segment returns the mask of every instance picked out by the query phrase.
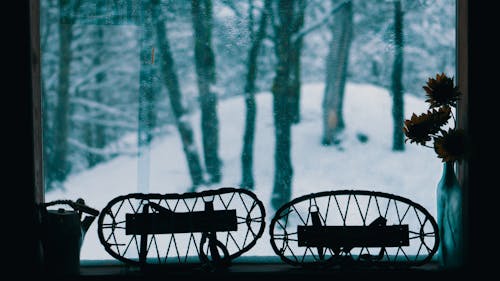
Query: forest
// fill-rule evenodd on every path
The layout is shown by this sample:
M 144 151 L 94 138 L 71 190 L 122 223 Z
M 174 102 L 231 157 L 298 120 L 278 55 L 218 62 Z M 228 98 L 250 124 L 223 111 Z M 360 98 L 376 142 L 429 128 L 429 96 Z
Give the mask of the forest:
M 455 74 L 455 0 L 193 0 L 189 1 L 163 0 L 42 0 L 40 22 L 41 46 L 44 182 L 46 191 L 64 190 L 67 178 L 124 155 L 136 156 L 139 160 L 138 170 L 147 169 L 151 145 L 155 139 L 171 133 L 172 126 L 177 131 L 191 183 L 184 190 L 196 191 L 203 186 L 219 184 L 224 177 L 221 158 L 219 104 L 233 97 L 244 97 L 244 130 L 236 144 L 240 151 L 240 187 L 255 189 L 254 155 L 259 92 L 272 93 L 272 116 L 274 131 L 273 165 L 272 206 L 277 207 L 291 199 L 295 163 L 291 154 L 293 127 L 303 122 L 300 105 L 307 95 L 302 86 L 311 83 L 324 83 L 321 107 L 321 145 L 333 149 L 341 145 L 343 131 L 349 125 L 344 117 L 344 103 L 347 83 L 364 83 L 387 89 L 391 96 L 391 105 L 384 110 L 391 111 L 392 120 L 391 151 L 405 151 L 403 127 L 405 94 L 423 98 L 422 84 L 437 72 Z M 138 191 L 148 191 L 148 180 L 138 181 Z M 199 119 L 194 122 L 189 118 L 199 111 Z M 195 137 L 195 128 L 200 128 L 201 139 Z

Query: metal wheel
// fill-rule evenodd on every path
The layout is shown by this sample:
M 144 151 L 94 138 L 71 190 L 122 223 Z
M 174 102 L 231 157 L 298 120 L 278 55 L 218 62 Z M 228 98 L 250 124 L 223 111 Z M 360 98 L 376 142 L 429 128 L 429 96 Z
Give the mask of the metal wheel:
M 439 236 L 437 223 L 427 210 L 420 205 L 408 199 L 388 193 L 359 190 L 338 190 L 311 194 L 297 198 L 290 202 L 283 205 L 276 213 L 270 224 L 271 245 L 276 254 L 287 263 L 299 266 L 325 266 L 341 265 L 346 263 L 360 265 L 401 266 L 421 265 L 429 261 L 436 252 L 439 245 Z
M 262 235 L 265 227 L 265 212 L 262 202 L 251 192 L 245 189 L 229 188 L 179 194 L 130 194 L 118 197 L 110 201 L 101 212 L 98 221 L 98 234 L 100 241 L 108 253 L 115 258 L 130 265 L 167 264 L 181 264 L 186 265 L 220 261 L 225 263 L 239 256 L 250 249 Z

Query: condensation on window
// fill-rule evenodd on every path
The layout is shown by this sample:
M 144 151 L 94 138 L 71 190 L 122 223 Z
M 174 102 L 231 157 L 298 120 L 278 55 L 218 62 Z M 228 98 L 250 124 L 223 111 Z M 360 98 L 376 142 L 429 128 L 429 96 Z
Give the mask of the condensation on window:
M 444 72 L 453 78 L 456 70 L 455 0 L 415 1 L 339 1 L 296 0 L 280 7 L 278 1 L 262 0 L 237 1 L 225 0 L 176 1 L 170 0 L 64 1 L 42 0 L 40 14 L 43 127 L 43 158 L 46 201 L 83 198 L 88 205 L 99 210 L 115 197 L 132 193 L 174 193 L 197 192 L 224 187 L 246 188 L 255 194 L 265 205 L 267 225 L 279 207 L 297 197 L 315 192 L 348 189 L 381 191 L 405 197 L 424 206 L 432 215 L 436 215 L 436 186 L 442 172 L 442 163 L 431 149 L 406 142 L 402 131 L 403 121 L 413 113 L 426 111 L 424 86 L 428 78 Z M 81 251 L 81 260 L 101 260 L 112 259 L 99 242 L 95 222 L 86 235 Z M 246 256 L 274 256 L 267 230 Z

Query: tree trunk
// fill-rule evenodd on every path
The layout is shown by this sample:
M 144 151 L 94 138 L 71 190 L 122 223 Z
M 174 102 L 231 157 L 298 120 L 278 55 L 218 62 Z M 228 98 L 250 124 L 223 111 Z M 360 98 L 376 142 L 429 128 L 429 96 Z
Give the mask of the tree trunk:
M 57 182 L 64 182 L 71 169 L 68 158 L 69 112 L 69 95 L 70 71 L 72 56 L 71 44 L 73 23 L 59 23 L 59 67 L 57 93 L 58 93 L 57 103 L 54 116 L 54 144 L 53 142 L 54 152 L 53 161 L 51 166 L 53 173 L 53 179 Z M 60 5 L 60 9 L 61 13 L 68 8 L 72 1 L 61 0 Z
M 195 62 L 197 77 L 197 81 L 200 99 L 201 113 L 201 126 L 205 164 L 207 172 L 210 178 L 210 182 L 216 183 L 221 181 L 220 160 L 218 153 L 219 139 L 218 134 L 217 95 L 211 89 L 211 85 L 215 84 L 215 59 L 211 44 L 212 14 L 212 4 L 211 0 L 192 0 L 192 19 L 194 31 L 195 43 Z
M 334 23 L 330 25 L 331 36 L 332 36 L 326 63 L 326 73 L 325 90 L 323 100 L 323 132 L 322 145 L 328 145 L 338 143 L 338 134 L 345 128 L 345 124 L 343 116 L 343 108 L 345 88 L 349 56 L 349 52 L 352 40 L 353 25 L 352 2 L 348 1 L 342 6 L 335 16 Z
M 402 81 L 403 71 L 403 49 L 404 45 L 403 34 L 403 13 L 401 5 L 401 1 L 395 1 L 394 24 L 395 48 L 395 54 L 392 75 L 392 86 L 393 104 L 392 108 L 393 124 L 393 140 L 392 151 L 402 151 L 405 149 L 404 142 L 403 124 L 404 120 L 404 102 L 403 98 L 404 92 Z
M 291 161 L 291 128 L 293 116 L 293 110 L 292 105 L 296 97 L 293 92 L 292 83 L 292 75 L 293 53 L 291 49 L 293 31 L 295 1 L 279 0 L 277 9 L 274 10 L 275 18 L 279 21 L 275 26 L 275 50 L 277 57 L 277 67 L 272 89 L 273 97 L 273 116 L 275 127 L 275 135 L 276 139 L 275 150 L 275 169 L 273 189 L 271 201 L 272 206 L 276 209 L 291 199 L 291 187 L 293 175 L 293 169 Z
M 271 0 L 265 0 L 264 6 L 259 23 L 257 33 L 253 39 L 248 53 L 247 66 L 247 73 L 244 91 L 245 102 L 246 106 L 246 111 L 245 128 L 243 140 L 243 147 L 241 155 L 242 171 L 242 177 L 241 186 L 245 188 L 254 189 L 253 165 L 253 150 L 255 131 L 256 108 L 255 91 L 255 85 L 257 73 L 257 58 L 263 40 L 266 34 L 267 20 L 271 2 Z M 251 31 L 253 31 L 253 26 L 250 26 Z
M 300 121 L 300 106 L 301 84 L 301 54 L 303 43 L 303 36 L 300 36 L 291 42 L 290 48 L 291 56 L 290 69 L 291 67 L 291 86 L 290 90 L 291 100 L 290 99 L 292 114 L 292 123 L 297 125 Z M 299 32 L 304 25 L 305 9 L 305 0 L 297 0 L 299 9 L 296 12 L 295 18 L 293 22 L 292 29 L 292 33 L 295 34 Z
M 194 133 L 186 115 L 186 111 L 182 102 L 182 96 L 175 67 L 175 63 L 172 54 L 167 34 L 166 22 L 162 18 L 158 0 L 154 0 L 154 13 L 153 15 L 156 20 L 155 28 L 156 30 L 157 45 L 159 46 L 160 60 L 160 68 L 162 77 L 168 91 L 171 108 L 173 112 L 177 128 L 180 135 L 193 187 L 192 190 L 195 190 L 197 186 L 203 183 L 203 173 L 198 152 L 194 140 Z
M 300 56 L 303 44 L 303 40 L 302 37 L 293 42 L 291 50 L 292 55 L 291 56 L 291 84 L 290 93 L 291 97 L 290 104 L 292 112 L 292 123 L 297 125 L 300 121 L 300 107 L 301 85 L 301 76 L 300 78 L 301 69 Z

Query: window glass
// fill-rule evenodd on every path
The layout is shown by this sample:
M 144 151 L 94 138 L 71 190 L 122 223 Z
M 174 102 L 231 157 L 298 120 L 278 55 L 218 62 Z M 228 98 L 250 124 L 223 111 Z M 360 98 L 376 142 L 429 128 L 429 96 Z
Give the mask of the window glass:
M 46 201 L 83 198 L 88 205 L 100 210 L 114 197 L 131 193 L 180 193 L 227 187 L 245 187 L 255 193 L 265 205 L 268 223 L 278 207 L 294 198 L 314 192 L 345 189 L 375 190 L 400 195 L 424 206 L 432 215 L 436 215 L 436 187 L 442 172 L 442 164 L 433 149 L 406 143 L 402 128 L 404 119 L 427 110 L 424 86 L 428 78 L 442 72 L 455 76 L 455 0 L 401 1 L 374 0 L 330 1 L 303 0 L 289 1 L 289 6 L 279 6 L 279 1 L 258 0 L 238 1 L 224 0 L 184 1 L 162 0 L 138 1 L 41 0 L 40 18 L 42 79 L 43 158 Z M 99 243 L 95 221 L 87 233 L 81 252 L 81 260 L 113 259 Z M 252 256 L 274 256 L 267 229 L 254 248 L 244 255 Z

